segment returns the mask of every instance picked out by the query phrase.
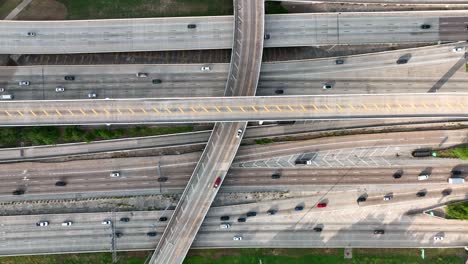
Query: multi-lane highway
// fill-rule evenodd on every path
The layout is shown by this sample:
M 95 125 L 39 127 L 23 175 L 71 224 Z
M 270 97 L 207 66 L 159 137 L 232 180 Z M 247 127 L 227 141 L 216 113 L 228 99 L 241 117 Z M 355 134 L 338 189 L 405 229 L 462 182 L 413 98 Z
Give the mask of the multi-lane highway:
M 408 93 L 387 95 L 383 94 L 311 96 L 245 97 L 225 97 L 158 99 L 130 99 L 50 101 L 16 101 L 3 102 L 0 112 L 0 124 L 5 126 L 24 125 L 69 124 L 95 124 L 152 123 L 187 122 L 191 123 L 200 122 L 278 120 L 337 119 L 358 118 L 356 119 L 377 118 L 452 117 L 467 118 L 468 94 L 464 93 L 436 93 L 416 94 Z
M 230 123 L 216 123 L 203 153 L 189 181 L 161 239 L 149 263 L 182 263 L 211 205 L 233 160 L 240 145 L 243 134 L 247 126 L 247 122 L 234 122 Z M 225 96 L 255 96 L 262 60 L 264 32 L 264 1 L 234 0 L 234 38 L 228 77 L 225 87 Z
M 363 4 L 367 3 L 384 4 L 395 4 L 418 5 L 445 5 L 443 6 L 450 5 L 468 5 L 468 0 L 285 0 L 285 2 L 301 2 L 308 3 L 306 2 L 312 3 L 316 2 L 327 3 L 354 3 Z M 278 0 L 270 0 L 273 1 L 280 1 Z
M 263 63 L 257 92 L 258 96 L 283 94 L 287 95 L 309 95 L 367 93 L 446 92 L 465 92 L 466 78 L 464 52 L 454 52 L 453 48 L 464 47 L 464 43 L 451 44 L 334 58 Z M 229 68 L 228 64 L 134 65 L 33 66 L 10 67 L 0 67 L 0 87 L 6 90 L 1 94 L 10 94 L 17 100 L 29 100 L 86 99 L 90 93 L 96 94 L 96 98 L 195 97 L 223 96 Z M 396 64 L 401 57 L 409 60 L 406 64 Z M 29 86 L 19 86 L 19 81 L 30 81 Z M 323 88 L 324 83 L 331 83 L 333 87 L 327 90 Z M 135 75 L 139 72 L 149 76 L 141 79 Z M 64 76 L 75 76 L 73 81 L 66 81 Z M 209 72 L 199 70 L 204 66 L 210 66 Z M 344 64 L 336 64 L 336 59 L 342 59 Z M 56 87 L 62 87 L 65 91 L 57 92 Z
M 455 188 L 451 195 L 444 197 L 440 195 L 441 188 L 428 188 L 428 197 L 417 197 L 413 194 L 395 190 L 393 201 L 387 202 L 382 200 L 383 193 L 369 193 L 368 202 L 356 204 L 357 194 L 353 192 L 320 193 L 299 198 L 211 208 L 194 242 L 194 247 L 344 247 L 464 247 L 467 239 L 467 226 L 460 221 L 438 219 L 421 215 L 406 215 L 406 212 L 419 208 L 429 207 L 464 197 L 467 187 Z M 32 254 L 47 253 L 96 251 L 110 251 L 112 247 L 112 236 L 116 239 L 116 250 L 152 249 L 156 244 L 167 223 L 158 220 L 161 216 L 170 217 L 173 211 L 148 211 L 37 215 L 0 217 L 2 224 L 0 228 L 4 239 L 0 240 L 0 255 Z M 248 211 L 257 212 L 257 216 L 247 218 L 247 222 L 238 224 L 237 219 L 245 216 Z M 327 208 L 315 208 L 316 204 L 325 199 L 329 202 Z M 42 227 L 35 226 L 38 221 L 48 221 L 50 226 Z M 111 225 L 100 224 L 104 220 L 112 220 L 115 228 L 113 233 Z M 221 229 L 219 224 L 228 222 L 232 226 L 228 229 Z M 441 241 L 434 241 L 434 235 L 443 235 L 445 239 Z M 266 211 L 273 208 L 277 211 L 275 215 L 267 215 Z M 383 229 L 386 234 L 374 235 L 376 229 Z M 298 205 L 304 206 L 304 211 L 295 211 L 294 207 Z M 242 241 L 233 241 L 233 236 L 243 236 Z M 230 216 L 229 220 L 220 222 L 220 216 Z M 62 226 L 62 222 L 72 221 L 72 226 Z M 313 227 L 322 227 L 322 232 L 312 231 Z M 154 237 L 147 236 L 148 232 L 156 232 Z M 119 221 L 123 218 L 129 218 L 129 222 Z
M 430 179 L 423 182 L 425 185 L 446 184 L 452 170 L 456 168 L 468 167 L 468 165 L 457 159 L 413 158 L 410 153 L 417 148 L 444 148 L 465 142 L 468 130 L 425 131 L 332 137 L 276 144 L 245 146 L 241 146 L 226 179 L 227 186 L 242 188 L 242 186 L 274 188 L 276 186 L 323 185 L 410 184 L 415 186 L 423 184 L 416 178 L 421 173 L 427 170 L 431 175 Z M 0 196 L 2 201 L 34 200 L 46 197 L 64 197 L 68 194 L 98 193 L 102 197 L 127 193 L 153 193 L 162 189 L 165 193 L 173 191 L 178 192 L 185 187 L 200 156 L 199 152 L 185 154 L 148 157 L 109 159 L 82 160 L 59 163 L 19 163 L 3 164 L 0 174 L 3 183 L 0 189 Z M 313 163 L 320 162 L 323 156 L 329 156 L 329 161 L 318 168 L 313 164 L 307 166 L 294 164 L 294 157 L 291 164 L 286 163 L 290 156 L 298 155 L 303 153 L 317 153 Z M 12 192 L 17 189 L 25 190 L 25 196 L 13 196 Z M 240 164 L 258 162 L 256 167 L 240 167 Z M 120 172 L 120 177 L 110 177 L 111 172 Z M 65 181 L 67 186 L 55 186 L 58 181 Z M 280 179 L 271 179 L 274 173 L 280 173 Z M 398 170 L 402 175 L 396 180 L 393 176 Z M 260 162 L 268 159 L 276 162 Z M 159 180 L 163 176 L 165 181 Z M 284 156 L 286 161 L 281 161 Z
M 143 19 L 93 20 L 63 21 L 0 21 L 0 54 L 45 54 L 142 51 L 172 50 L 221 49 L 232 48 L 233 38 L 233 18 L 229 16 L 219 17 L 152 18 Z M 366 13 L 341 13 L 269 15 L 265 17 L 265 32 L 268 36 L 265 40 L 265 47 L 299 46 L 308 46 L 338 44 L 433 42 L 449 40 L 466 41 L 466 22 L 468 22 L 468 11 L 435 11 Z M 428 29 L 421 29 L 422 24 L 431 25 Z M 28 36 L 28 32 L 37 33 L 34 37 Z M 188 24 L 195 24 L 196 28 L 188 28 Z M 449 17 L 460 17 L 453 20 Z

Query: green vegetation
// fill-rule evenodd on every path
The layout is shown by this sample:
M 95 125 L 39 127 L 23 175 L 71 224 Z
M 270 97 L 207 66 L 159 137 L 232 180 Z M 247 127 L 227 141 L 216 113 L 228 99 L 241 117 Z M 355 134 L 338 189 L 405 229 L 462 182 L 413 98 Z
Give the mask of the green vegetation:
M 84 129 L 76 126 L 62 128 L 56 127 L 6 127 L 0 128 L 0 147 L 11 147 L 35 145 L 47 145 L 63 143 L 82 142 L 86 141 L 87 142 L 98 140 L 103 140 L 130 137 L 137 137 L 157 135 L 180 133 L 193 131 L 193 127 L 189 126 L 159 127 L 141 126 L 111 129 L 109 128 Z
M 163 0 L 77 0 L 58 0 L 67 7 L 68 13 L 68 19 L 97 19 L 120 18 L 166 17 L 195 16 L 229 15 L 233 14 L 233 7 L 232 0 L 173 0 L 171 1 Z
M 453 219 L 468 220 L 468 202 L 464 201 L 466 202 L 458 203 L 449 204 L 447 207 L 446 212 L 447 217 Z
M 347 261 L 343 257 L 343 249 L 220 249 L 198 250 L 191 250 L 183 264 L 258 264 L 260 259 L 266 264 L 353 264 L 417 264 L 421 263 L 428 264 L 458 264 L 462 262 L 465 253 L 463 249 L 458 248 L 456 249 L 425 249 L 426 260 L 421 259 L 419 249 L 353 249 L 353 259 Z M 71 264 L 104 264 L 112 263 L 111 253 L 96 253 L 94 254 L 79 254 L 57 255 L 12 257 L 2 257 L 0 263 L 3 264 L 60 264 L 64 263 Z M 120 252 L 118 255 L 118 264 L 143 264 L 148 255 L 153 252 Z
M 4 0 L 0 1 L 0 19 L 4 19 L 21 1 L 22 0 Z
M 345 260 L 343 256 L 343 249 L 229 249 L 223 250 L 213 249 L 211 250 L 192 250 L 184 262 L 186 264 L 257 264 L 261 258 L 262 263 L 275 264 L 281 264 L 285 263 L 292 264 L 387 264 L 398 264 L 402 263 L 409 264 L 425 263 L 430 264 L 455 264 L 462 263 L 464 253 L 464 249 L 425 249 L 426 260 L 420 258 L 420 250 L 416 249 L 353 249 L 353 258 L 350 260 Z
M 255 142 L 257 144 L 268 144 L 276 142 L 272 139 L 268 138 L 263 138 L 261 139 L 256 139 Z
M 268 14 L 287 14 L 288 12 L 288 10 L 281 5 L 281 2 L 265 2 L 265 13 Z
M 436 152 L 438 157 L 447 158 L 458 158 L 464 160 L 468 160 L 468 146 L 460 146 L 458 147 L 452 148 L 444 150 L 441 150 Z

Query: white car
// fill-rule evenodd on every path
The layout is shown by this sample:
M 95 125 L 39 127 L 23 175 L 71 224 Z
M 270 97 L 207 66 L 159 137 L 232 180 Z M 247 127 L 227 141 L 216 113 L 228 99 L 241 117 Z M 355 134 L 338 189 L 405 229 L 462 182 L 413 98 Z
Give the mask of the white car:
M 41 222 L 37 222 L 36 225 L 36 226 L 45 227 L 43 226 L 48 226 L 49 224 L 49 222 L 47 221 L 39 221 Z
M 434 237 L 434 241 L 440 241 L 444 240 L 444 236 L 440 235 L 435 235 Z
M 238 241 L 242 240 L 242 236 L 235 236 L 234 235 L 233 240 Z
M 101 224 L 105 225 L 109 225 L 113 222 L 110 220 L 103 220 L 101 223 Z
M 328 83 L 324 83 L 323 85 L 323 89 L 326 90 L 330 89 L 334 86 L 333 85 Z
M 0 92 L 4 92 L 5 90 L 5 88 L 0 88 Z
M 384 201 L 389 201 L 393 199 L 393 197 L 389 195 L 385 195 L 383 198 Z
M 220 228 L 223 229 L 227 229 L 231 228 L 231 224 L 227 223 L 222 223 L 221 225 L 220 223 Z
M 29 86 L 30 84 L 30 82 L 28 81 L 19 81 L 19 85 L 22 86 Z
M 210 67 L 208 66 L 202 66 L 201 69 L 201 71 L 210 71 Z
M 71 221 L 66 221 L 62 223 L 62 226 L 70 226 L 74 223 Z
M 65 90 L 66 89 L 62 86 L 59 86 L 55 88 L 55 91 L 58 92 L 64 92 Z
M 421 180 L 419 181 L 424 180 L 428 180 L 429 179 L 429 175 L 425 174 L 426 175 L 420 175 L 418 176 L 418 180 Z
M 451 50 L 454 52 L 463 52 L 464 51 L 464 47 L 455 47 Z
M 120 177 L 120 172 L 114 171 L 116 172 L 111 172 L 110 175 L 110 177 Z
M 97 94 L 95 93 L 89 93 L 88 96 L 88 98 L 96 98 L 97 96 Z
M 237 132 L 236 138 L 240 138 L 241 134 L 242 136 L 243 130 L 241 129 L 239 129 Z

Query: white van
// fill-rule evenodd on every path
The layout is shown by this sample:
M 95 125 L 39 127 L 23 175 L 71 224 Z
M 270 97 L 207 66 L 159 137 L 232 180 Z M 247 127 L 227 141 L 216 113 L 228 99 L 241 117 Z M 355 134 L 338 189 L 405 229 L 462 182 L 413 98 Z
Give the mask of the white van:
M 0 95 L 0 99 L 3 100 L 12 100 L 13 99 L 13 95 Z

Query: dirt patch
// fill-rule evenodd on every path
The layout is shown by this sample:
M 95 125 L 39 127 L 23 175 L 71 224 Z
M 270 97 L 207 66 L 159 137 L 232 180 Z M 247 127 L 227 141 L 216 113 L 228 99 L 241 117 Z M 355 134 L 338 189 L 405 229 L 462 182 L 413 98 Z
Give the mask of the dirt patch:
M 67 10 L 65 5 L 54 0 L 33 0 L 14 20 L 64 20 L 67 16 Z

